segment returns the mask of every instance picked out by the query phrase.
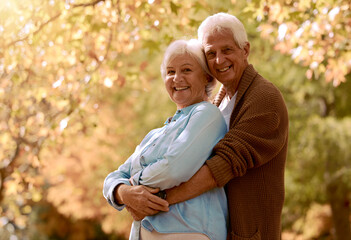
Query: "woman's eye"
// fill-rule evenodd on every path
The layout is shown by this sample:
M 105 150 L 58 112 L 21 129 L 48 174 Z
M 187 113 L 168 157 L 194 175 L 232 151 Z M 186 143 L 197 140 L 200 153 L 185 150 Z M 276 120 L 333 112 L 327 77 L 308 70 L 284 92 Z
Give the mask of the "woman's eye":
M 189 68 L 186 68 L 182 71 L 186 72 L 190 72 L 193 71 Z
M 172 70 L 168 70 L 167 73 L 167 75 L 174 75 L 175 73 L 176 72 Z

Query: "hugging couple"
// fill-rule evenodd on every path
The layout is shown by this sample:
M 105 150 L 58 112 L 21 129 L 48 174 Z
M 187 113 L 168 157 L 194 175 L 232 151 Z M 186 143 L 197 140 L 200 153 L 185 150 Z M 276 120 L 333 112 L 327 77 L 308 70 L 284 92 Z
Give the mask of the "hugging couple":
M 173 41 L 166 49 L 161 67 L 161 73 L 166 90 L 177 108 L 175 114 L 167 120 L 162 127 L 150 131 L 136 148 L 134 153 L 115 171 L 111 172 L 105 179 L 103 193 L 109 204 L 119 210 L 126 208 L 134 219 L 129 239 L 156 240 L 190 239 L 195 240 L 223 240 L 227 239 L 240 240 L 279 240 L 281 235 L 281 216 L 284 199 L 284 171 L 287 152 L 288 136 L 288 114 L 284 100 L 279 90 L 270 82 L 261 76 L 248 61 L 250 46 L 244 26 L 235 16 L 225 13 L 218 13 L 205 19 L 198 29 L 198 39 Z M 208 101 L 218 80 L 222 85 L 212 103 Z

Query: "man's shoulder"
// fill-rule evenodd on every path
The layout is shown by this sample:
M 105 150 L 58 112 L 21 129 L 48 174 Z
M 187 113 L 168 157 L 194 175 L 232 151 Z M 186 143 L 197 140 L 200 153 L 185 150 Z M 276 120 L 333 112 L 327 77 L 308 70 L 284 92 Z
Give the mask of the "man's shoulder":
M 254 106 L 259 107 L 265 109 L 274 109 L 279 108 L 282 110 L 286 108 L 284 99 L 282 94 L 280 90 L 271 82 L 259 74 L 257 74 L 249 87 L 244 95 L 244 100 L 243 104 L 248 106 L 256 105 Z
M 282 94 L 278 87 L 274 85 L 271 81 L 268 80 L 258 73 L 252 82 L 252 83 L 248 88 L 247 94 L 250 96 L 251 95 L 260 99 L 269 97 L 268 98 L 272 97 L 274 98 L 278 97 L 282 99 Z
M 257 91 L 270 91 L 278 93 L 280 93 L 280 91 L 272 82 L 268 80 L 264 77 L 258 73 L 255 78 L 252 85 L 250 87 L 254 88 Z
M 252 64 L 249 64 L 245 70 L 242 77 L 241 81 L 244 81 L 240 83 L 243 86 L 247 85 L 247 88 L 243 88 L 245 89 L 245 93 L 243 94 L 254 93 L 263 93 L 280 94 L 280 90 L 270 81 L 268 80 L 264 77 L 256 70 Z M 239 89 L 240 91 L 240 86 Z

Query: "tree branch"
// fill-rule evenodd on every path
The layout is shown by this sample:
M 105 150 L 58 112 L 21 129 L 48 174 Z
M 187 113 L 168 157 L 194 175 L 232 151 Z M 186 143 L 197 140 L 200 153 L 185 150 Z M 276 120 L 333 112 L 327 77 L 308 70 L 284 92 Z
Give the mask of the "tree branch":
M 14 164 L 15 161 L 19 155 L 19 153 L 21 142 L 16 141 L 16 147 L 13 154 L 10 158 L 9 162 L 7 165 L 0 169 L 0 203 L 1 203 L 4 197 L 3 192 L 3 186 L 5 178 L 11 174 L 13 172 L 9 173 L 8 171 L 8 167 Z
M 53 21 L 59 17 L 60 17 L 62 13 L 58 13 L 47 21 L 40 25 L 38 29 L 31 34 L 35 35 L 40 31 L 49 23 Z M 28 35 L 24 37 L 13 41 L 6 45 L 6 48 L 17 43 L 18 42 L 26 40 L 30 35 L 29 33 Z
M 88 3 L 76 4 L 72 4 L 72 6 L 71 4 L 72 8 L 81 7 L 96 6 L 95 5 L 101 2 L 105 2 L 105 0 L 95 0 L 95 1 Z
M 38 29 L 31 34 L 35 35 L 41 31 L 46 25 L 55 20 L 62 15 L 62 13 L 58 13 L 47 21 L 40 25 Z M 94 6 L 99 3 L 101 2 L 105 2 L 105 0 L 95 0 L 95 1 L 88 3 L 76 4 L 72 4 L 71 6 L 72 8 L 85 7 Z M 13 41 L 9 43 L 5 46 L 6 48 L 11 46 L 17 43 L 18 42 L 26 40 L 29 38 L 30 34 L 28 34 L 28 35 L 24 37 Z

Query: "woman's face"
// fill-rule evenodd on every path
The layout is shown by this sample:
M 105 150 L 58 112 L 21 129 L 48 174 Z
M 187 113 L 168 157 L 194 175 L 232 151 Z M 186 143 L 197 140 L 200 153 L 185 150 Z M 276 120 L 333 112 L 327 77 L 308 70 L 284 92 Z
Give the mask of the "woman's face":
M 201 66 L 193 57 L 188 54 L 177 55 L 173 60 L 171 60 L 168 64 L 166 68 L 165 86 L 172 101 L 176 103 L 177 109 L 181 109 L 191 105 L 208 99 L 205 90 L 205 88 L 208 83 L 208 76 L 203 70 Z

